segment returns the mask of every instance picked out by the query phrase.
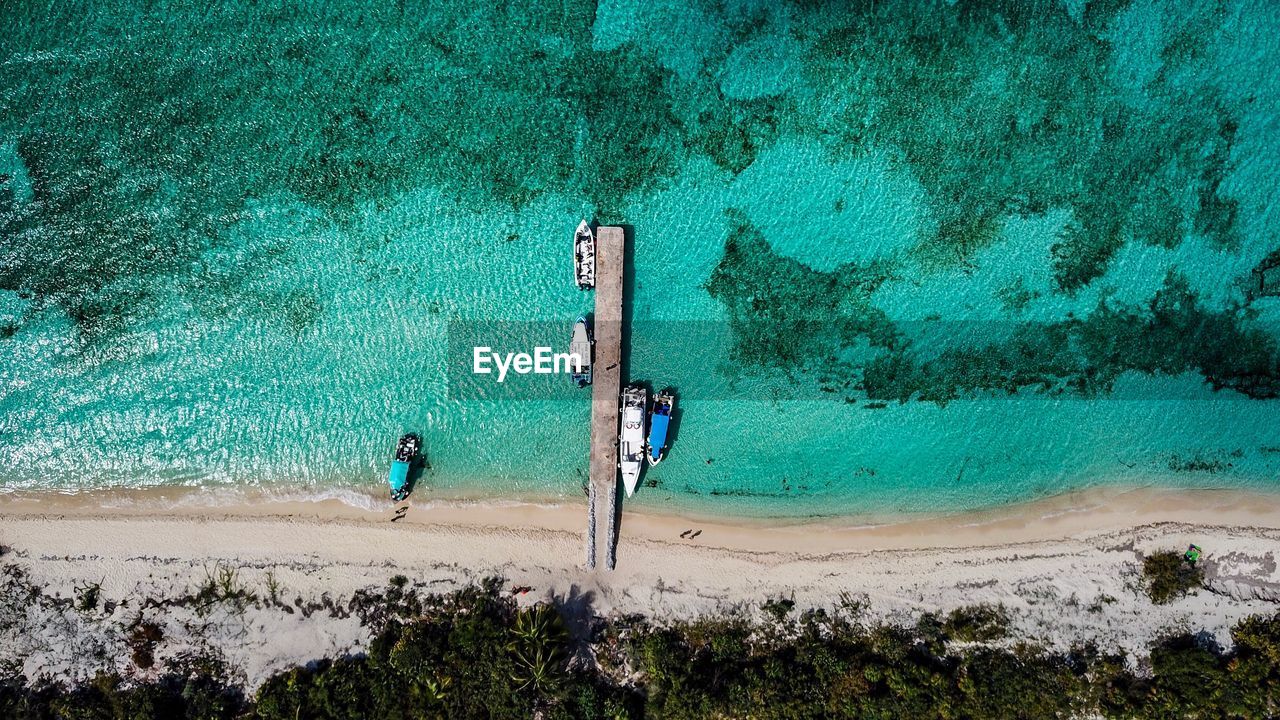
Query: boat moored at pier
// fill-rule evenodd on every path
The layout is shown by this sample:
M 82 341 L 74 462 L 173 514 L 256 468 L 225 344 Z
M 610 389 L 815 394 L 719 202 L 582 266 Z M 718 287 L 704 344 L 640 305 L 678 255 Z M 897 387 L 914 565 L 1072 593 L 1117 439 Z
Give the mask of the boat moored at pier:
M 584 219 L 577 228 L 574 235 L 574 266 L 575 282 L 580 289 L 585 290 L 594 288 L 596 280 L 596 244 L 594 234 L 588 222 Z
M 649 420 L 649 432 L 646 444 L 646 460 L 651 466 L 656 465 L 664 458 L 667 440 L 668 430 L 674 404 L 674 394 L 669 388 L 655 394 Z
M 621 395 L 619 447 L 619 465 L 626 494 L 629 498 L 635 491 L 644 462 L 645 430 L 645 413 L 648 397 L 646 389 L 640 386 L 632 385 L 625 388 Z
M 592 383 L 592 351 L 593 343 L 585 317 L 579 317 L 575 324 L 569 348 L 569 355 L 580 362 L 572 367 L 571 378 L 580 389 Z

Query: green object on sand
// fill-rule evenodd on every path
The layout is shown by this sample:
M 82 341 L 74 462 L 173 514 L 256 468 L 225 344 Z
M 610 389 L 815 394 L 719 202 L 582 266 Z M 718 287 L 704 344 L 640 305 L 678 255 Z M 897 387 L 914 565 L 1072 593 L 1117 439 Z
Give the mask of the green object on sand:
M 1200 558 L 1203 550 L 1198 546 L 1192 543 L 1184 554 L 1183 559 L 1194 565 Z

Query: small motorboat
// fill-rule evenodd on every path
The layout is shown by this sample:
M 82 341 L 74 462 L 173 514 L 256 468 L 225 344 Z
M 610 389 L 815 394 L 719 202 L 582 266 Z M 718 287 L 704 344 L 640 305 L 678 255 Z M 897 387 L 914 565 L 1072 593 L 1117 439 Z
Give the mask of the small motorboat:
M 646 445 L 646 459 L 650 465 L 657 465 L 664 457 L 666 446 L 668 430 L 674 403 L 674 395 L 671 390 L 667 389 L 655 395 L 649 419 L 649 433 Z
M 574 327 L 569 352 L 571 356 L 576 356 L 580 363 L 576 365 L 571 373 L 571 378 L 580 389 L 592 383 L 592 340 L 585 316 L 579 317 Z
M 588 222 L 584 219 L 577 228 L 574 235 L 574 267 L 575 281 L 578 287 L 583 290 L 594 288 L 596 277 L 596 245 L 593 232 Z
M 621 404 L 620 408 L 621 424 L 619 439 L 619 465 L 626 494 L 629 498 L 636 488 L 644 460 L 645 424 L 645 412 L 648 396 L 646 389 L 640 386 L 632 385 L 625 388 L 621 396 Z
M 416 434 L 410 433 L 402 436 L 397 444 L 395 455 L 389 472 L 388 481 L 391 499 L 397 502 L 407 499 L 410 489 L 409 478 L 408 478 L 411 467 L 421 448 L 421 440 Z

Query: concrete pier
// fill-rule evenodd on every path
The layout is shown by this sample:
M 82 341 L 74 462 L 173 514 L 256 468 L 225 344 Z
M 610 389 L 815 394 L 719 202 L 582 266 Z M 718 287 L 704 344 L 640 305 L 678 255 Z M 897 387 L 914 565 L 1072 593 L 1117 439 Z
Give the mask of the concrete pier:
M 595 557 L 600 547 L 605 548 L 605 568 L 614 569 L 615 563 L 617 517 L 619 408 L 621 385 L 622 323 L 624 251 L 624 232 L 622 227 L 599 227 L 596 233 L 596 277 L 594 323 L 594 345 L 589 475 L 588 530 L 588 567 L 595 567 Z M 599 536 L 602 526 L 606 536 L 601 543 Z

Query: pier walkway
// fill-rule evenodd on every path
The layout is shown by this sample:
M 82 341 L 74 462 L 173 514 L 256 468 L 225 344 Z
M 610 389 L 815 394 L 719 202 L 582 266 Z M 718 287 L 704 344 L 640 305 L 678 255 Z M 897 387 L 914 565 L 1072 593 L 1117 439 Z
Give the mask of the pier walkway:
M 588 501 L 587 567 L 595 568 L 599 547 L 605 551 L 604 566 L 613 570 L 615 563 L 617 518 L 619 407 L 621 384 L 622 324 L 624 257 L 624 228 L 604 226 L 596 230 L 596 277 L 594 323 L 594 343 Z M 605 534 L 600 538 L 601 528 Z

